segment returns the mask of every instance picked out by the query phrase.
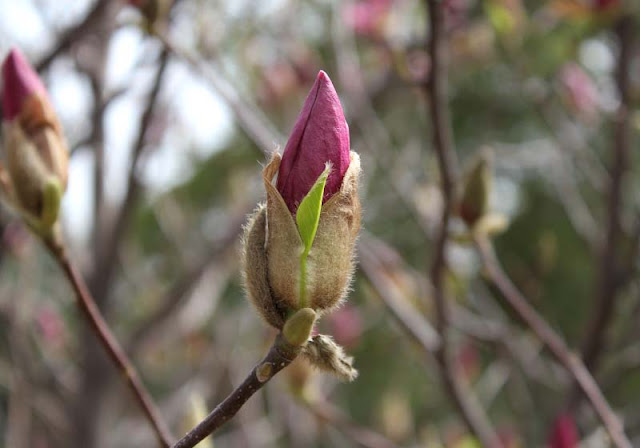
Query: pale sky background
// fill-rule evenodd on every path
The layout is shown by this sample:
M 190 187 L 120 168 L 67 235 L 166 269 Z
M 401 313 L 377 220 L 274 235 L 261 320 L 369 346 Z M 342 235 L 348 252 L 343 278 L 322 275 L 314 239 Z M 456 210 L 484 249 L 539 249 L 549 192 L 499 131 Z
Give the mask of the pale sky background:
M 162 141 L 145 163 L 141 177 L 151 195 L 167 190 L 189 177 L 194 163 L 208 156 L 223 144 L 233 131 L 233 119 L 229 110 L 211 88 L 181 63 L 169 64 L 160 98 L 167 107 L 171 123 Z M 147 61 L 158 52 L 159 45 L 134 26 L 124 26 L 115 32 L 110 42 L 106 81 L 109 89 L 127 85 L 131 88 L 109 106 L 105 116 L 106 195 L 108 200 L 118 202 L 124 196 L 131 149 L 154 70 L 136 68 L 140 61 Z M 55 42 L 55 35 L 50 32 L 51 24 L 62 30 L 83 18 L 92 3 L 87 0 L 0 0 L 0 57 L 4 57 L 11 46 L 19 46 L 31 61 L 37 61 Z M 59 58 L 51 66 L 46 81 L 50 95 L 71 142 L 85 135 L 90 126 L 91 99 L 88 81 L 77 74 L 69 58 Z M 93 152 L 85 149 L 77 152 L 71 159 L 69 186 L 63 204 L 63 215 L 67 232 L 78 241 L 86 241 L 91 228 Z M 592 39 L 583 44 L 579 53 L 580 60 L 596 77 L 611 71 L 613 60 L 610 47 L 601 40 Z M 272 0 L 256 3 L 249 0 L 220 2 L 229 17 L 240 17 L 248 8 L 259 9 L 258 14 L 286 14 L 287 3 L 281 0 Z M 510 214 L 514 213 L 518 203 L 517 186 L 508 179 L 499 184 L 500 200 L 494 200 L 497 209 Z M 192 37 L 190 24 L 178 21 L 174 28 L 174 39 L 188 47 Z M 317 33 L 322 33 L 322 23 L 304 22 L 305 37 L 312 38 Z M 120 22 L 129 22 L 137 16 L 133 10 L 125 8 L 119 17 Z M 610 95 L 602 94 L 603 108 L 612 107 Z M 225 24 L 221 23 L 218 32 L 223 33 Z M 601 87 L 601 93 L 611 86 Z
M 173 63 L 168 68 L 160 101 L 167 103 L 171 120 L 179 121 L 179 126 L 170 126 L 161 144 L 144 164 L 143 181 L 153 194 L 170 188 L 188 177 L 194 159 L 202 159 L 218 148 L 231 133 L 233 124 L 231 114 L 212 89 L 195 76 L 183 64 Z M 149 51 L 157 50 L 158 44 L 145 38 L 138 28 L 131 26 L 116 31 L 110 43 L 106 82 L 110 88 L 130 84 L 130 91 L 116 100 L 107 110 L 105 118 L 105 151 L 106 193 L 109 200 L 120 201 L 124 195 L 131 148 L 138 129 L 139 118 L 149 89 L 154 70 L 134 70 L 137 62 Z M 86 0 L 68 1 L 0 0 L 0 55 L 2 59 L 12 46 L 18 46 L 34 62 L 44 55 L 54 39 L 42 17 L 62 28 L 82 18 L 91 4 Z M 47 84 L 50 95 L 70 140 L 85 134 L 90 125 L 89 119 L 91 107 L 90 87 L 88 81 L 77 74 L 68 58 L 60 58 L 50 68 Z M 64 221 L 69 234 L 85 241 L 91 226 L 93 153 L 89 150 L 80 150 L 71 158 L 69 187 L 63 202 Z M 198 153 L 189 153 L 189 148 L 197 148 Z

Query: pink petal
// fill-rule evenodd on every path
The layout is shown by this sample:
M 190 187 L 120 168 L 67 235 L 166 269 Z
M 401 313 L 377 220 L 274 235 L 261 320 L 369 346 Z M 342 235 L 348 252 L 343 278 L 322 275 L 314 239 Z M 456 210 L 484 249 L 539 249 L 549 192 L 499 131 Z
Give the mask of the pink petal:
M 340 189 L 344 175 L 349 165 L 350 157 L 349 131 L 338 96 L 327 74 L 320 71 L 298 117 L 284 151 L 276 185 L 291 212 L 295 213 L 297 207 L 325 168 L 327 162 L 331 163 L 332 168 L 325 187 L 323 201 L 327 200 Z
M 548 444 L 548 448 L 577 448 L 579 443 L 579 434 L 574 420 L 572 416 L 568 414 L 563 414 L 556 417 Z
M 37 94 L 41 94 L 46 95 L 46 90 L 38 75 L 23 55 L 18 49 L 13 47 L 5 59 L 2 68 L 3 82 L 2 93 L 2 102 L 3 112 L 5 120 L 12 120 L 20 113 L 25 100 L 32 95 Z

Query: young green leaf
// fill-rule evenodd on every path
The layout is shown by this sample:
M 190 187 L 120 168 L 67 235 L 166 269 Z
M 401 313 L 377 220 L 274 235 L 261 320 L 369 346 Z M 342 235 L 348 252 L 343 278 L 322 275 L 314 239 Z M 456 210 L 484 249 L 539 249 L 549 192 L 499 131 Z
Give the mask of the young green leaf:
M 319 221 L 325 184 L 329 174 L 330 168 L 326 167 L 309 192 L 304 198 L 297 209 L 296 220 L 298 228 L 304 247 L 304 252 L 308 255 L 315 237 Z
M 317 230 L 321 211 L 324 188 L 331 168 L 327 166 L 315 183 L 311 189 L 303 199 L 298 208 L 296 215 L 296 219 L 298 230 L 304 246 L 303 252 L 300 256 L 300 289 L 299 302 L 301 307 L 307 307 L 306 292 L 306 283 L 307 273 L 306 264 L 307 258 L 312 246 Z

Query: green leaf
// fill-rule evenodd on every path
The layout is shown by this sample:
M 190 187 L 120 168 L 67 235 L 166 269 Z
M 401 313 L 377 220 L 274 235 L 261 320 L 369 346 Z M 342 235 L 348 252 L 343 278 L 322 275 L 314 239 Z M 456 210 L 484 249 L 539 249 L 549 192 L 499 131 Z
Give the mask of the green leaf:
M 48 180 L 46 185 L 42 194 L 42 209 L 40 219 L 40 223 L 44 229 L 48 229 L 52 227 L 58 219 L 63 191 L 58 179 L 53 177 Z
M 297 226 L 307 254 L 310 250 L 317 231 L 321 211 L 324 189 L 329 173 L 328 166 L 319 177 L 307 195 L 304 197 L 297 210 L 296 217 Z
M 299 299 L 300 307 L 303 308 L 308 306 L 306 295 L 306 283 L 307 273 L 306 264 L 307 258 L 312 246 L 317 230 L 321 211 L 324 189 L 330 170 L 327 166 L 315 183 L 311 189 L 303 199 L 298 208 L 296 215 L 296 219 L 298 230 L 304 245 L 303 253 L 300 256 L 300 290 Z

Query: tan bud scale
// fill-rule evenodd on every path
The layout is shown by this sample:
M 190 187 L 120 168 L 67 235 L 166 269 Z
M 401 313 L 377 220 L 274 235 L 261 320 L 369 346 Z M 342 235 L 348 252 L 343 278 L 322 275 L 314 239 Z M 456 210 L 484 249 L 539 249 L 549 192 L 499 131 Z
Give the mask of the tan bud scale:
M 353 358 L 345 353 L 342 347 L 335 343 L 331 337 L 326 335 L 316 335 L 303 348 L 302 354 L 311 364 L 317 368 L 335 375 L 342 380 L 350 382 L 356 379 L 358 375 L 358 371 L 353 366 Z
M 260 206 L 251 218 L 245 231 L 243 257 L 245 282 L 250 298 L 260 313 L 271 326 L 281 329 L 288 314 L 299 308 L 299 295 L 300 255 L 304 249 L 294 217 L 273 183 L 282 159 L 276 153 L 263 171 L 263 178 L 267 195 L 266 207 Z M 361 209 L 357 193 L 360 170 L 359 156 L 351 151 L 351 160 L 340 190 L 322 206 L 317 232 L 307 260 L 307 294 L 309 307 L 320 314 L 338 305 L 348 290 L 353 271 L 354 248 L 361 221 Z
M 48 182 L 54 179 L 58 181 L 63 191 L 66 187 L 68 175 L 68 150 L 58 121 L 48 102 L 37 96 L 33 96 L 26 100 L 22 111 L 17 119 L 5 124 L 5 149 L 7 174 L 3 174 L 5 181 L 8 174 L 11 186 L 5 186 L 5 191 L 14 196 L 13 200 L 19 205 L 21 209 L 37 218 L 41 216 L 44 190 Z

